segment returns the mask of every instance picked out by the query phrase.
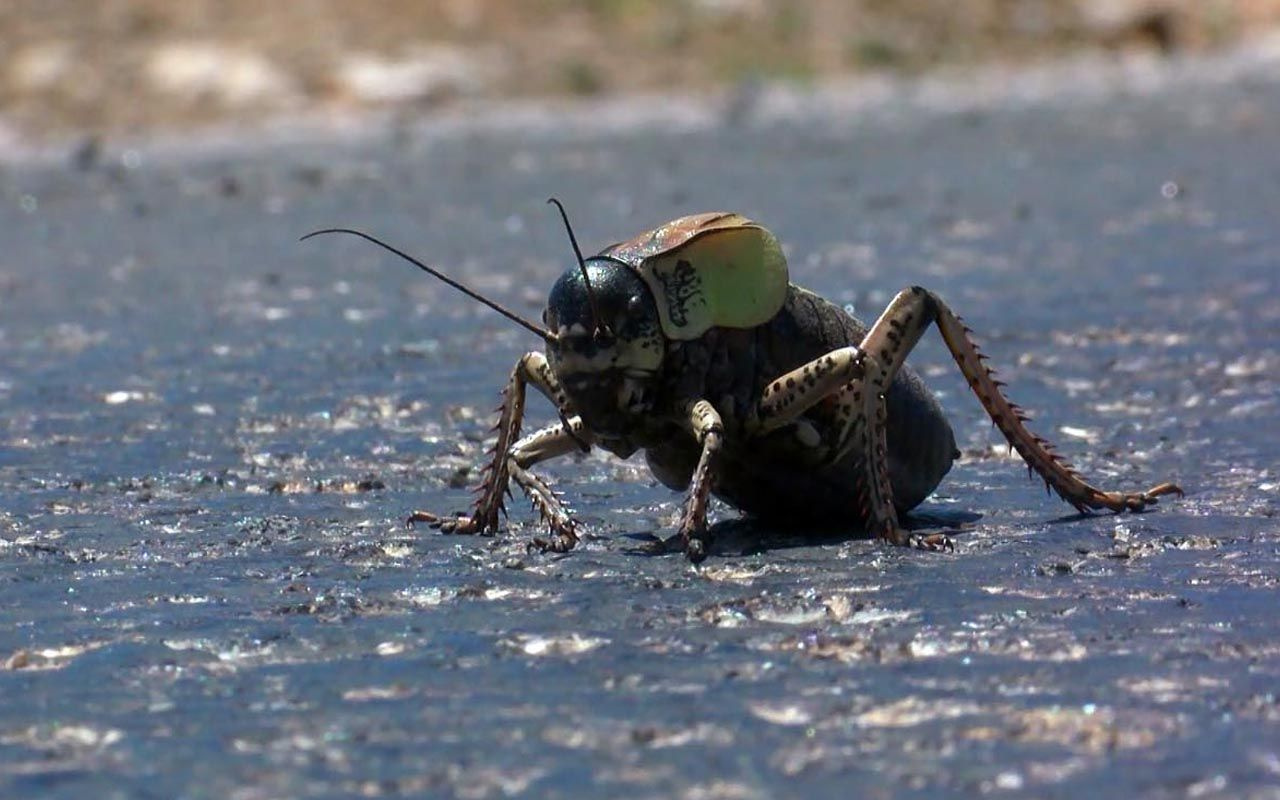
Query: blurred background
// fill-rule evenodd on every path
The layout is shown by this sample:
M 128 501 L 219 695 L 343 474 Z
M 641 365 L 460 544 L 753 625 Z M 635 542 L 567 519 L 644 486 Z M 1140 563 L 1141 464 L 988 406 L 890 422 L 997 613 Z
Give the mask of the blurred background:
M 339 113 L 373 106 L 425 112 L 469 99 L 596 95 L 643 90 L 702 89 L 758 80 L 814 81 L 831 76 L 879 71 L 916 72 L 941 65 L 1020 64 L 1082 52 L 1174 54 L 1226 47 L 1272 31 L 1280 20 L 1280 0 L 652 0 L 289 0 L 5 0 L 0 5 L 0 131 L 29 142 L 89 133 L 108 136 L 264 118 L 283 113 Z

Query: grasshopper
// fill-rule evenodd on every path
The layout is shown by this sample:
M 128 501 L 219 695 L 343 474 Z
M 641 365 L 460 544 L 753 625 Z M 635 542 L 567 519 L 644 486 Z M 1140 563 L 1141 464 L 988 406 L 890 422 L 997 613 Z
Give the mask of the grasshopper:
M 517 361 L 503 390 L 494 443 L 470 513 L 447 517 L 420 510 L 408 517 L 452 534 L 496 533 L 510 480 L 525 491 L 550 533 L 531 542 L 539 549 L 566 553 L 579 541 L 579 525 L 559 496 L 531 467 L 550 459 L 595 446 L 625 459 L 642 450 L 651 472 L 663 485 L 688 492 L 673 543 L 697 563 L 708 551 L 707 507 L 711 494 L 753 517 L 793 525 L 853 525 L 890 544 L 934 550 L 954 548 L 948 536 L 904 531 L 899 518 L 933 492 L 958 456 L 953 433 L 938 402 L 904 360 L 931 325 L 936 326 L 966 381 L 1011 447 L 1053 492 L 1078 510 L 1142 511 L 1165 495 L 1183 495 L 1180 487 L 1166 481 L 1142 492 L 1105 491 L 1089 484 L 1047 441 L 1028 430 L 1026 413 L 1007 399 L 967 327 L 936 294 L 918 285 L 902 290 L 870 327 L 825 298 L 789 282 L 787 263 L 775 235 L 740 214 L 717 212 L 684 216 L 584 259 L 563 206 L 555 198 L 577 260 L 553 285 L 540 327 L 369 234 L 343 227 L 311 233 L 351 233 L 381 246 L 510 318 L 545 340 L 545 352 L 528 352 Z M 531 385 L 549 398 L 560 421 L 520 438 L 527 389 Z

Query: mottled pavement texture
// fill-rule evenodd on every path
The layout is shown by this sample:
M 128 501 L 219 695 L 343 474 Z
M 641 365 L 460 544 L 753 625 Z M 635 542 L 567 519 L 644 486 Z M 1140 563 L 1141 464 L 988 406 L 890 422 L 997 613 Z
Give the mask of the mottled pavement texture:
M 152 157 L 145 151 L 0 171 L 0 795 L 17 797 L 582 796 L 741 798 L 792 796 L 1280 797 L 1280 474 L 1280 228 L 1280 88 L 1263 80 L 964 113 L 908 113 L 853 123 L 837 114 L 757 125 L 531 135 L 498 129 L 467 136 L 411 130 L 354 143 L 313 141 L 238 154 Z M 362 227 L 409 248 L 533 317 L 570 255 L 545 196 L 566 201 L 585 247 L 598 248 L 683 212 L 730 207 L 767 223 L 789 247 L 793 279 L 872 317 L 904 285 L 930 286 L 966 318 L 1019 401 L 1084 474 L 1107 488 L 1139 488 L 1171 478 L 1188 491 L 1142 515 L 1077 517 L 1011 460 L 933 333 L 911 359 L 948 407 L 964 455 L 916 523 L 953 529 L 954 555 L 895 550 L 849 535 L 806 538 L 802 530 L 758 530 L 721 506 L 714 553 L 702 566 L 642 552 L 649 537 L 669 533 L 681 498 L 654 484 L 641 463 L 594 456 L 545 467 L 591 533 L 565 557 L 525 552 L 538 526 L 519 497 L 500 537 L 456 538 L 401 526 L 409 510 L 465 508 L 503 380 L 533 337 L 357 241 L 296 239 L 332 223 Z M 553 418 L 538 400 L 530 424 Z

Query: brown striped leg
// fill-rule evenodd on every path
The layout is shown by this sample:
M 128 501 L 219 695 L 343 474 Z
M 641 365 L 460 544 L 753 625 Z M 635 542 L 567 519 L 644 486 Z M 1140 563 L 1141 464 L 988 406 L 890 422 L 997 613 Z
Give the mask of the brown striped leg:
M 686 555 L 691 561 L 698 562 L 706 557 L 707 505 L 714 477 L 715 458 L 719 450 L 723 431 L 721 416 L 707 400 L 697 400 L 686 405 L 686 423 L 701 446 L 701 454 L 692 478 L 689 495 L 686 501 L 678 533 L 684 543 Z
M 1108 509 L 1114 511 L 1138 511 L 1156 503 L 1160 496 L 1172 494 L 1182 496 L 1182 490 L 1173 483 L 1162 483 L 1144 492 L 1134 493 L 1103 491 L 1091 485 L 1055 451 L 1052 445 L 1027 429 L 1025 412 L 1004 397 L 992 370 L 985 363 L 986 359 L 972 339 L 970 330 L 936 295 L 921 287 L 912 287 L 899 293 L 877 321 L 862 343 L 862 349 L 884 369 L 884 386 L 888 385 L 930 323 L 936 323 L 959 368 L 996 426 L 1031 469 L 1040 475 L 1048 487 L 1081 512 L 1091 509 Z
M 565 420 L 575 413 L 565 392 L 557 380 L 544 355 L 537 352 L 526 353 L 517 363 L 504 390 L 496 426 L 497 440 L 489 452 L 491 459 L 482 473 L 481 483 L 476 490 L 478 496 L 470 515 L 443 517 L 427 511 L 415 511 L 407 518 L 407 525 L 423 521 L 447 534 L 483 534 L 495 532 L 498 526 L 498 514 L 502 511 L 509 478 L 508 459 L 513 445 L 518 439 L 523 417 L 526 384 L 533 385 L 549 398 Z
M 549 538 L 534 538 L 531 543 L 532 547 L 543 551 L 566 552 L 572 549 L 578 541 L 576 521 L 555 491 L 541 478 L 528 469 L 534 464 L 578 450 L 585 443 L 590 443 L 593 438 L 576 415 L 562 423 L 551 425 L 524 438 L 513 447 L 507 466 L 511 477 L 523 490 L 549 530 Z

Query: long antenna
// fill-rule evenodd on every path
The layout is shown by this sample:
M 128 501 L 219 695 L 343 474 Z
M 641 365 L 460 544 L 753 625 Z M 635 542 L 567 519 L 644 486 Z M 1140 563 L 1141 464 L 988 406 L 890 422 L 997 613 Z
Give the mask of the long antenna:
M 551 197 L 546 201 L 558 209 L 563 221 L 580 268 L 587 291 L 589 304 L 591 309 L 593 321 L 593 333 L 598 333 L 604 330 L 595 294 L 589 279 L 585 261 L 568 218 L 567 213 L 562 203 L 556 197 Z
M 330 228 L 311 232 L 301 237 L 300 242 L 322 234 L 341 233 L 352 235 L 362 238 L 404 259 L 463 293 L 491 308 L 511 320 L 531 331 L 549 343 L 553 343 L 557 340 L 553 334 L 473 290 L 406 253 L 374 236 L 357 230 L 345 228 Z

